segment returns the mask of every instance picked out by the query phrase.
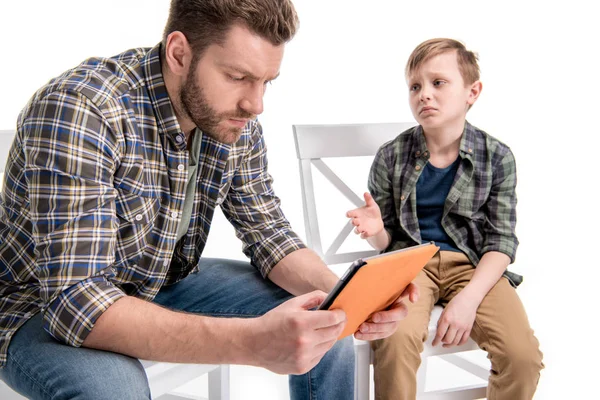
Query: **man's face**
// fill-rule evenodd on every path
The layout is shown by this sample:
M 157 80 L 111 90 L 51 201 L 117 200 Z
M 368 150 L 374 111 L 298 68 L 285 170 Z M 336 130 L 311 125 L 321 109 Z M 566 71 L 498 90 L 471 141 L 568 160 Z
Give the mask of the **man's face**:
M 409 101 L 412 113 L 417 122 L 423 126 L 425 130 L 448 128 L 463 124 L 467 111 L 477 98 L 478 92 L 473 93 L 472 86 L 478 84 L 478 81 L 472 85 L 466 85 L 460 72 L 455 50 L 432 57 L 415 70 L 407 78 L 409 89 Z
M 220 142 L 230 144 L 238 140 L 245 125 L 263 112 L 263 97 L 268 83 L 276 78 L 279 72 L 284 50 L 284 45 L 276 46 L 240 25 L 233 25 L 226 37 L 222 45 L 214 44 L 209 46 L 195 64 L 190 66 L 189 72 L 180 89 L 179 103 L 182 110 L 191 121 L 206 134 Z

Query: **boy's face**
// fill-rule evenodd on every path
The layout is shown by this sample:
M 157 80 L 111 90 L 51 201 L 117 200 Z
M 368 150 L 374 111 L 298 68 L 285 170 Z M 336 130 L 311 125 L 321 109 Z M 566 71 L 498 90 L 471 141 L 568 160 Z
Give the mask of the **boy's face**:
M 188 120 L 219 142 L 232 144 L 238 140 L 245 125 L 263 112 L 263 97 L 268 83 L 277 77 L 284 52 L 284 45 L 275 46 L 267 40 L 248 30 L 245 26 L 233 25 L 222 44 L 215 44 L 208 46 L 195 65 L 191 65 L 186 78 L 181 85 L 178 102 Z
M 414 117 L 419 124 L 423 126 L 424 131 L 454 128 L 462 130 L 467 111 L 476 100 L 481 90 L 481 83 L 478 81 L 466 86 L 461 74 L 457 60 L 456 51 L 451 51 L 433 57 L 421 65 L 417 70 L 410 73 L 407 77 L 409 89 L 409 103 Z

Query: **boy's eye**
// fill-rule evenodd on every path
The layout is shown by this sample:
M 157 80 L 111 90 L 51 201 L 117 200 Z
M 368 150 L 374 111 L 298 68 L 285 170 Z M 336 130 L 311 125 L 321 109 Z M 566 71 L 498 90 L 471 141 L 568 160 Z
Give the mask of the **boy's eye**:
M 444 84 L 445 82 L 441 80 L 435 80 L 433 84 L 435 85 L 433 86 L 440 86 Z
M 417 91 L 419 89 L 419 85 L 417 84 L 413 84 L 412 86 L 411 84 L 410 91 Z

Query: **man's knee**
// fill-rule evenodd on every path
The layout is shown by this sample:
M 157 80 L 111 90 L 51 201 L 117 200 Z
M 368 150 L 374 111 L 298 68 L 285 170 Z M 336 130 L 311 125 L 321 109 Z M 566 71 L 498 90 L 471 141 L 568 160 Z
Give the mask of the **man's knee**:
M 64 363 L 52 366 L 48 365 L 44 372 L 10 359 L 3 378 L 14 390 L 31 399 L 56 400 L 77 399 L 81 400 L 90 399 L 106 400 L 121 399 L 133 400 L 150 399 L 150 391 L 145 371 L 141 364 L 138 360 L 122 355 L 107 352 L 104 357 L 95 358 L 88 358 L 85 362 L 71 363 Z
M 63 385 L 57 391 L 60 395 L 55 398 L 61 399 L 108 399 L 146 400 L 151 398 L 147 377 L 144 368 L 138 360 L 130 358 L 126 356 L 118 355 L 118 359 L 111 363 L 99 363 L 94 366 L 93 360 L 90 370 L 83 373 L 73 379 L 74 383 Z

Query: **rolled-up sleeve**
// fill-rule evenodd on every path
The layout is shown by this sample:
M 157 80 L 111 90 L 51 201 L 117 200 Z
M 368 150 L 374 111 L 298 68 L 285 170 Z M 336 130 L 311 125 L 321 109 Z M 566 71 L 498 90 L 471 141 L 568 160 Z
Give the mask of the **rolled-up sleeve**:
M 517 203 L 516 190 L 517 177 L 516 172 L 516 165 L 514 157 L 510 149 L 506 148 L 506 152 L 499 157 L 499 160 L 493 170 L 494 172 L 492 186 L 489 197 L 486 203 L 487 212 L 485 212 L 486 218 L 484 226 L 484 240 L 481 253 L 484 254 L 491 251 L 495 251 L 503 253 L 510 257 L 512 263 L 515 260 L 517 248 L 519 243 L 515 233 L 516 221 L 516 207 Z
M 80 346 L 93 327 L 98 317 L 124 293 L 111 282 L 114 272 L 111 266 L 114 262 L 118 222 L 114 202 L 116 194 L 112 181 L 118 155 L 118 146 L 109 126 L 99 109 L 79 93 L 55 92 L 35 101 L 20 128 L 23 132 L 23 146 L 26 155 L 25 174 L 29 184 L 30 217 L 35 245 L 37 275 L 40 282 L 44 327 L 56 339 L 73 346 Z
M 279 198 L 275 195 L 272 186 L 273 180 L 268 171 L 267 153 L 260 125 L 257 125 L 252 135 L 252 146 L 234 176 L 227 196 L 221 205 L 224 214 L 234 227 L 236 231 L 236 236 L 242 240 L 244 252 L 265 278 L 273 267 L 287 255 L 299 249 L 307 247 L 292 229 L 288 221 L 281 210 Z
M 372 164 L 368 180 L 368 190 L 379 207 L 384 225 L 384 227 L 392 239 L 396 236 L 398 229 L 398 222 L 393 195 L 393 188 L 390 174 L 394 167 L 388 164 L 386 157 L 386 146 L 382 146 L 377 152 Z

